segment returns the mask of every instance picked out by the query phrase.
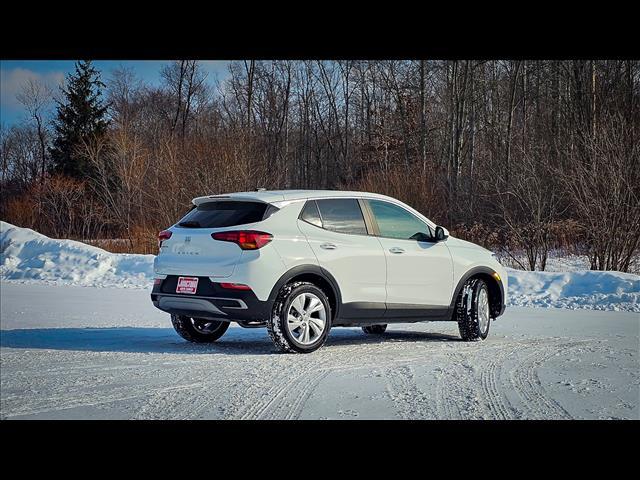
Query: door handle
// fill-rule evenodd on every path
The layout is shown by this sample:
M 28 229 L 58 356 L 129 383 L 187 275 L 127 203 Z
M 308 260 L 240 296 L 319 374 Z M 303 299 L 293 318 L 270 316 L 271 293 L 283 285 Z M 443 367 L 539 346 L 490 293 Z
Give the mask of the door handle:
M 394 247 L 389 249 L 390 252 L 396 254 L 401 254 L 405 252 L 405 250 L 399 247 Z
M 337 247 L 335 244 L 331 243 L 324 243 L 319 246 L 322 248 L 328 250 L 333 250 L 337 248 Z

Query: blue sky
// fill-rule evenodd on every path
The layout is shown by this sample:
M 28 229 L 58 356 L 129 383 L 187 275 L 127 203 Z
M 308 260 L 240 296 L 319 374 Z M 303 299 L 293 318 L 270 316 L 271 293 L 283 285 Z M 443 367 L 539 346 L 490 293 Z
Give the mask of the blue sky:
M 73 71 L 75 61 L 58 60 L 8 61 L 2 60 L 0 64 L 0 122 L 7 127 L 20 122 L 25 116 L 24 109 L 16 99 L 16 95 L 20 90 L 22 84 L 30 78 L 37 79 L 55 87 L 64 81 L 65 75 Z M 169 61 L 133 60 L 120 61 L 102 60 L 93 62 L 95 67 L 100 71 L 103 80 L 108 79 L 114 69 L 124 66 L 131 67 L 140 79 L 152 84 L 159 84 L 161 67 Z M 227 74 L 228 61 L 201 61 L 202 66 L 208 74 L 208 79 L 212 84 L 216 78 L 223 80 Z

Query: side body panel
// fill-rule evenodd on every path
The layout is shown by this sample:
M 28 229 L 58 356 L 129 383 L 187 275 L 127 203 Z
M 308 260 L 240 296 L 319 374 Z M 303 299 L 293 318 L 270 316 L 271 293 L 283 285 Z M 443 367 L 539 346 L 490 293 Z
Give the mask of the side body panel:
M 297 220 L 297 226 L 305 236 L 320 266 L 331 274 L 339 284 L 341 292 L 343 304 L 358 302 L 378 302 L 384 304 L 386 297 L 386 265 L 382 249 L 376 237 L 365 235 L 348 234 L 332 232 L 310 224 L 302 220 Z
M 387 304 L 409 304 L 447 307 L 450 303 L 451 295 L 453 288 L 453 272 L 451 256 L 445 242 L 432 243 L 386 238 L 378 238 L 384 250 L 387 266 Z

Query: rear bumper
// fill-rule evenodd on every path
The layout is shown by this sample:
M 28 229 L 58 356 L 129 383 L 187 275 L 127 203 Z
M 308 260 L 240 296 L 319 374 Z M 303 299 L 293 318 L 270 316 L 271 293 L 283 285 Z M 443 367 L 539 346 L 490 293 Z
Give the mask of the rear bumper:
M 199 277 L 197 292 L 193 294 L 176 294 L 177 276 L 168 276 L 158 285 L 154 285 L 151 295 L 151 299 L 155 307 L 168 313 L 198 318 L 204 318 L 229 321 L 246 322 L 261 322 L 266 320 L 271 312 L 271 302 L 258 300 L 254 292 L 250 290 L 233 290 L 222 288 L 219 283 L 212 282 L 208 277 Z

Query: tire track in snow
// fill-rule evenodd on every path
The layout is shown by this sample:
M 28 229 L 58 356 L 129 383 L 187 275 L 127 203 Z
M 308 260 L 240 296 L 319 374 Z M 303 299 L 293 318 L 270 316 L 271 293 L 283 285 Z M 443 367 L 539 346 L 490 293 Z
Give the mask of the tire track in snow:
M 259 397 L 252 395 L 248 395 L 248 403 L 238 414 L 239 419 L 256 419 L 263 418 L 271 408 L 276 408 L 281 412 L 283 409 L 282 404 L 295 384 L 307 382 L 305 378 L 315 370 L 319 369 L 329 362 L 329 356 L 325 353 L 323 357 L 318 361 L 311 361 L 307 358 L 294 358 L 295 363 L 294 366 L 288 365 L 277 369 L 285 373 L 273 377 L 270 383 L 274 384 L 267 392 L 263 393 Z M 278 355 L 291 359 L 292 355 L 282 354 Z M 294 376 L 290 375 L 292 371 L 296 372 Z M 276 366 L 264 370 L 269 371 Z
M 591 342 L 587 341 L 571 342 L 554 342 L 550 343 L 542 341 L 533 346 L 529 345 L 523 359 L 518 362 L 514 369 L 510 372 L 509 377 L 512 385 L 523 401 L 525 407 L 528 411 L 527 418 L 546 419 L 550 418 L 567 419 L 573 418 L 560 404 L 548 395 L 544 386 L 538 377 L 537 370 L 549 359 L 557 354 L 559 350 L 563 352 L 580 347 Z
M 271 411 L 267 418 L 272 419 L 278 419 L 282 418 L 287 419 L 297 419 L 301 414 L 306 402 L 311 396 L 317 387 L 325 377 L 335 370 L 329 369 L 324 369 L 307 376 L 297 385 L 299 388 L 297 394 L 294 394 L 294 399 L 289 405 L 288 409 L 283 416 L 279 416 L 277 408 Z M 281 402 L 281 406 L 286 403 Z
M 436 403 L 438 418 L 454 419 L 459 418 L 503 419 L 521 418 L 522 414 L 509 400 L 505 394 L 505 387 L 518 391 L 522 389 L 525 393 L 533 387 L 520 383 L 516 386 L 502 381 L 502 373 L 512 360 L 519 366 L 523 361 L 518 359 L 523 348 L 527 351 L 532 348 L 537 348 L 540 343 L 545 344 L 546 340 L 538 340 L 531 344 L 518 345 L 515 350 L 513 344 L 502 345 L 502 344 L 487 345 L 482 342 L 468 344 L 468 351 L 445 354 L 445 363 L 452 366 L 446 368 L 440 367 L 436 368 L 438 379 L 436 387 Z M 520 368 L 526 368 L 527 364 Z
M 323 351 L 316 353 L 321 357 L 317 359 L 311 359 L 307 356 L 298 356 L 294 358 L 295 362 L 294 368 L 297 374 L 294 378 L 287 374 L 278 376 L 284 380 L 279 382 L 266 393 L 261 396 L 263 400 L 249 406 L 238 417 L 242 419 L 289 419 L 298 418 L 302 411 L 306 402 L 324 378 L 333 373 L 341 371 L 351 370 L 355 368 L 362 368 L 363 364 L 352 364 L 359 360 L 365 362 L 369 357 L 356 358 L 351 354 L 359 349 L 359 344 L 345 348 L 341 347 L 336 351 L 329 346 Z M 286 372 L 292 370 L 291 366 L 282 369 Z M 292 359 L 292 355 L 283 355 L 287 359 Z
M 62 396 L 58 397 L 49 397 L 44 399 L 40 399 L 35 405 L 29 405 L 13 410 L 10 415 L 11 417 L 25 415 L 32 415 L 84 407 L 97 407 L 110 404 L 116 402 L 138 399 L 149 395 L 149 391 L 134 393 L 124 393 L 132 391 L 130 389 L 120 388 L 117 392 L 110 395 L 98 395 L 92 392 L 86 392 L 80 400 L 76 397 L 70 401 L 66 399 Z M 184 386 L 162 387 L 152 389 L 152 394 L 163 394 L 175 390 L 181 390 L 193 388 L 193 384 Z M 45 402 L 47 406 L 36 406 Z
M 492 419 L 512 419 L 522 417 L 522 412 L 512 405 L 504 393 L 504 384 L 502 377 L 503 368 L 508 364 L 509 360 L 516 358 L 518 354 L 523 349 L 538 348 L 538 344 L 545 341 L 533 341 L 533 346 L 530 341 L 527 345 L 518 345 L 514 348 L 513 344 L 503 345 L 497 345 L 496 347 L 479 353 L 489 358 L 487 364 L 480 369 L 480 379 L 482 394 L 487 401 L 487 409 L 490 414 Z
M 396 406 L 396 411 L 402 419 L 422 418 L 437 418 L 436 412 L 433 406 L 434 401 L 418 387 L 416 380 L 415 372 L 411 365 L 406 364 L 395 367 L 385 368 L 384 373 L 387 380 L 387 392 L 392 401 Z
M 211 398 L 206 396 L 212 391 L 217 391 L 210 388 L 213 383 L 202 380 L 192 384 L 178 386 L 153 392 L 146 402 L 137 413 L 136 418 L 141 419 L 166 418 L 177 419 L 198 419 L 200 414 L 207 407 L 213 403 Z M 221 393 L 219 389 L 217 393 Z
M 257 419 L 273 404 L 277 401 L 279 397 L 291 387 L 298 380 L 299 376 L 304 374 L 304 372 L 292 377 L 290 375 L 286 381 L 283 375 L 271 377 L 275 384 L 265 392 L 259 395 L 251 394 L 251 390 L 256 390 L 256 388 L 250 389 L 247 393 L 247 399 L 244 405 L 235 416 L 241 419 Z
M 502 365 L 503 355 L 492 355 L 489 360 L 488 365 L 484 368 L 482 368 L 480 378 L 483 395 L 488 402 L 487 405 L 489 412 L 493 414 L 491 418 L 500 419 L 508 419 L 512 418 L 513 408 L 503 396 L 499 387 L 499 380 L 502 369 Z

